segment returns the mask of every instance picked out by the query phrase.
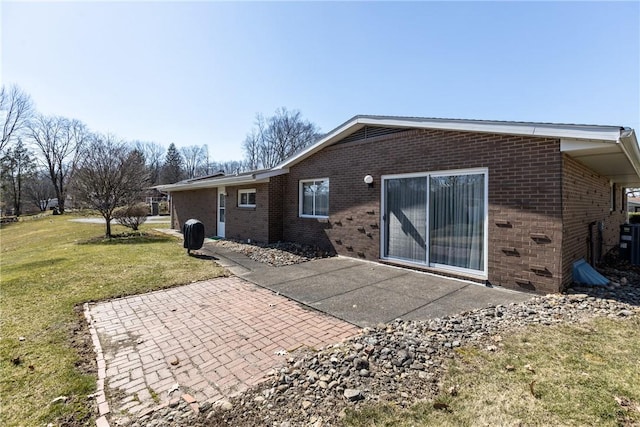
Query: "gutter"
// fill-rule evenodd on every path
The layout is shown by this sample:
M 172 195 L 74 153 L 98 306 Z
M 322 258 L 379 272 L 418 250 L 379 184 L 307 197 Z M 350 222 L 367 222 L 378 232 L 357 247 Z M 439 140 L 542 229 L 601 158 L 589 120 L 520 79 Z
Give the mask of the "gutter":
M 228 185 L 239 185 L 259 183 L 265 183 L 269 182 L 270 178 L 276 176 L 288 173 L 290 169 L 286 168 L 287 169 L 275 170 L 270 170 L 262 172 L 238 176 L 230 176 L 218 177 L 206 180 L 184 183 L 168 184 L 151 187 L 163 192 L 169 192 L 186 191 L 199 189 L 212 188 Z
M 624 128 L 620 131 L 620 135 L 617 142 L 619 143 L 624 153 L 627 157 L 640 180 L 640 148 L 638 144 L 637 138 L 634 130 L 630 128 Z

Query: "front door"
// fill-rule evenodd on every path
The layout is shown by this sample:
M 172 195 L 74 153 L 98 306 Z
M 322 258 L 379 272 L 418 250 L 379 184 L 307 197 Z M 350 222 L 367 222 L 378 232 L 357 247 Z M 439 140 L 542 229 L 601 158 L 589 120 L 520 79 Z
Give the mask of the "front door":
M 225 236 L 225 210 L 226 198 L 225 187 L 218 187 L 218 217 L 217 232 L 217 236 L 224 238 Z

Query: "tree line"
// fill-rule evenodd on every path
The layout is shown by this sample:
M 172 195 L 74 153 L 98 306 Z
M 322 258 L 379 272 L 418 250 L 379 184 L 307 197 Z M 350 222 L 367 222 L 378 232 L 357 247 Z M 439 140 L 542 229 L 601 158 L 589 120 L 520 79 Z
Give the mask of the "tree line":
M 28 93 L 16 85 L 4 86 L 0 90 L 0 123 L 2 127 L 2 138 L 0 142 L 0 207 L 3 213 L 9 209 L 18 217 L 28 205 L 42 211 L 46 210 L 52 200 L 57 198 L 58 212 L 64 214 L 67 197 L 72 197 L 76 203 L 98 209 L 108 222 L 116 208 L 142 199 L 151 187 L 160 184 L 171 184 L 187 179 L 223 173 L 230 174 L 273 167 L 291 155 L 316 141 L 321 135 L 317 127 L 302 117 L 300 112 L 280 108 L 270 117 L 257 114 L 254 126 L 247 135 L 242 145 L 245 157 L 236 161 L 216 161 L 211 158 L 207 144 L 178 147 L 172 142 L 167 148 L 158 142 L 140 141 L 126 141 L 114 135 L 91 131 L 86 124 L 76 119 L 39 113 Z

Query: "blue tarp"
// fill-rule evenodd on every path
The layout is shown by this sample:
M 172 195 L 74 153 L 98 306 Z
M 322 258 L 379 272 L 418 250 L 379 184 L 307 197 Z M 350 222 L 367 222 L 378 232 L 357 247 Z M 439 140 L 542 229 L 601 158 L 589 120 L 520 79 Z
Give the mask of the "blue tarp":
M 596 270 L 583 259 L 580 260 L 573 263 L 573 281 L 580 284 L 596 286 L 605 286 L 609 284 L 609 280 L 596 271 Z

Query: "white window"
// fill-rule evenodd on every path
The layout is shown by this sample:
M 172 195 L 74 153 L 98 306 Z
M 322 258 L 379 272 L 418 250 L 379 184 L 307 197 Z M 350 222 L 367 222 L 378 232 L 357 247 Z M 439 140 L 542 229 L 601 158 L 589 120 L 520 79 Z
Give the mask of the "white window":
M 329 213 L 329 178 L 321 178 L 323 179 L 304 180 L 300 181 L 299 188 L 299 217 L 320 218 L 327 218 Z
M 252 208 L 256 208 L 256 189 L 242 189 L 238 191 L 238 207 Z

